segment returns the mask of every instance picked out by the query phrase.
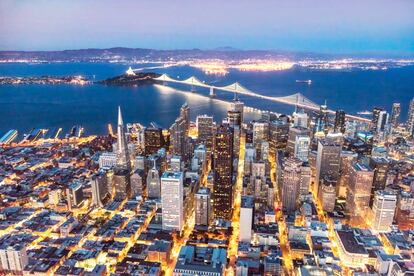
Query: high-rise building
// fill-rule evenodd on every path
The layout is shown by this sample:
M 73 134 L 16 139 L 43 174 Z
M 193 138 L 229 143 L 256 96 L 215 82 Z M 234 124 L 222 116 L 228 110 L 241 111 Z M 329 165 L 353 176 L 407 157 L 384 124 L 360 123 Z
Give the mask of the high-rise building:
M 346 202 L 347 202 L 347 208 L 349 212 L 352 216 L 357 216 L 364 217 L 368 209 L 370 200 L 374 173 L 369 167 L 362 163 L 356 163 L 351 167 L 350 180 L 348 194 Z
M 66 191 L 67 199 L 68 206 L 69 210 L 73 210 L 72 209 L 80 206 L 84 199 L 83 191 L 83 187 L 81 182 L 75 182 L 71 184 L 70 184 Z
M 286 150 L 289 155 L 294 155 L 295 150 L 296 138 L 298 136 L 310 136 L 310 132 L 309 129 L 301 127 L 291 127 L 289 130 L 287 144 Z
M 307 128 L 308 126 L 308 114 L 303 111 L 305 110 L 301 109 L 297 112 L 296 111 L 293 113 L 294 127 L 298 127 Z
M 232 110 L 228 110 L 227 115 L 227 120 L 230 126 L 233 127 L 237 126 L 241 126 L 242 120 L 241 122 L 241 117 L 242 117 L 240 112 L 238 111 Z
M 231 128 L 226 125 L 220 125 L 217 129 L 215 137 L 215 142 L 213 163 L 214 171 L 213 201 L 214 217 L 230 220 L 232 212 L 233 196 L 232 182 L 233 174 L 233 134 Z
M 130 178 L 130 171 L 127 169 L 121 167 L 117 167 L 114 169 L 113 180 L 113 184 L 115 195 L 118 199 L 124 199 L 130 196 L 131 191 Z
M 346 128 L 345 127 L 345 121 L 346 115 L 344 111 L 342 110 L 337 110 L 335 114 L 334 128 L 334 132 L 338 132 L 345 133 Z
M 328 107 L 325 100 L 325 104 L 320 106 L 320 110 L 318 116 L 318 118 L 316 126 L 316 132 L 318 132 L 323 131 L 326 135 L 328 132 L 329 126 Z
M 140 169 L 136 169 L 130 178 L 131 188 L 131 195 L 138 196 L 142 196 L 144 191 L 145 185 L 144 186 L 145 180 L 144 176 L 145 178 L 144 170 Z
M 329 178 L 329 183 L 333 182 L 337 183 L 339 179 L 340 165 L 340 161 L 341 145 L 328 140 L 320 140 L 318 143 L 317 155 L 316 164 L 316 176 L 315 183 L 319 184 L 321 179 L 325 179 L 325 182 L 327 182 L 326 178 Z
M 238 112 L 240 112 L 241 117 L 240 119 L 241 123 L 243 123 L 244 117 L 244 103 L 238 99 L 237 95 L 236 93 L 234 99 L 231 103 L 231 110 Z
M 385 111 L 380 111 L 378 115 L 378 120 L 376 130 L 378 132 L 383 132 L 387 130 L 388 121 L 389 117 L 389 114 Z
M 371 129 L 374 131 L 377 131 L 378 121 L 379 123 L 380 112 L 384 110 L 383 109 L 378 107 L 374 107 L 372 113 Z
M 155 153 L 161 148 L 164 146 L 164 140 L 161 128 L 155 127 L 151 126 L 153 127 L 149 127 L 144 130 L 144 142 L 145 154 L 148 155 Z
M 17 244 L 12 244 L 6 247 L 0 247 L 0 268 L 3 272 L 6 271 L 11 272 L 12 276 L 14 273 L 18 274 L 22 273 L 24 269 L 29 262 L 29 259 L 27 255 L 26 245 L 23 243 L 15 243 Z M 6 272 L 5 275 L 9 275 Z
M 277 150 L 281 150 L 286 148 L 289 134 L 289 125 L 286 121 L 282 120 L 275 120 L 270 122 L 269 127 L 269 146 L 270 152 L 275 153 L 276 153 Z
M 103 201 L 106 196 L 108 193 L 108 187 L 106 173 L 102 172 L 99 172 L 92 176 L 91 182 L 92 196 L 92 201 L 95 206 L 102 207 L 104 206 Z
M 161 193 L 162 215 L 162 228 L 165 230 L 172 230 L 180 232 L 183 228 L 184 224 L 183 189 L 183 172 L 172 172 L 168 171 L 164 172 L 161 178 Z
M 390 231 L 390 227 L 393 223 L 394 216 L 397 204 L 397 198 L 396 194 L 381 190 L 375 192 L 374 200 L 372 209 L 373 213 L 372 229 L 378 232 L 385 232 Z
M 322 210 L 327 212 L 331 212 L 334 210 L 336 198 L 336 189 L 337 191 L 336 185 L 337 181 L 332 179 L 329 175 L 327 175 L 321 178 L 320 177 L 319 183 L 318 198 L 321 205 Z
M 296 136 L 296 137 L 294 153 L 294 157 L 295 157 L 305 162 L 308 161 L 309 152 L 310 144 L 310 137 L 306 135 L 300 135 Z
M 180 155 L 184 161 L 187 161 L 189 156 L 189 144 L 188 137 L 190 121 L 189 118 L 189 108 L 186 102 L 180 109 L 180 115 L 175 121 L 170 128 L 170 139 L 171 151 L 173 154 Z
M 208 158 L 212 153 L 214 142 L 214 121 L 212 116 L 204 115 L 200 115 L 202 116 L 197 116 L 196 121 L 197 130 L 198 134 L 198 141 L 206 145 L 206 147 Z
M 338 196 L 342 197 L 346 197 L 349 183 L 350 173 L 351 168 L 353 163 L 357 160 L 358 154 L 351 151 L 341 151 L 340 173 L 339 185 L 338 190 Z
M 240 222 L 241 228 L 240 226 L 239 241 L 241 242 L 250 243 L 252 238 L 253 215 L 254 205 L 254 198 L 251 196 L 242 196 L 241 198 L 240 213 Z
M 411 134 L 409 135 L 414 136 L 414 97 L 410 102 L 409 107 L 407 119 L 407 131 Z
M 372 206 L 372 202 L 374 198 L 375 191 L 382 190 L 384 190 L 386 185 L 388 171 L 389 169 L 389 160 L 383 157 L 374 157 L 374 156 L 369 159 L 369 165 L 372 170 L 373 170 L 374 174 L 372 187 L 371 196 L 370 206 Z
M 154 166 L 154 167 L 150 169 L 147 175 L 146 182 L 147 190 L 149 199 L 150 198 L 160 198 L 161 196 L 161 186 L 159 170 Z
M 394 128 L 398 126 L 398 123 L 401 111 L 401 104 L 399 103 L 393 103 L 391 115 L 391 124 Z
M 198 225 L 209 226 L 211 222 L 213 215 L 212 217 L 211 198 L 211 193 L 209 188 L 205 188 L 203 187 L 199 189 L 195 195 L 195 224 Z
M 292 211 L 296 210 L 297 205 L 299 196 L 299 192 L 301 181 L 301 167 L 303 162 L 296 158 L 291 157 L 286 159 L 283 165 L 282 188 L 282 205 L 284 210 L 288 211 Z
M 131 165 L 129 152 L 128 150 L 128 146 L 126 138 L 125 133 L 121 109 L 122 108 L 118 107 L 118 117 L 117 138 L 117 166 L 122 167 L 128 169 L 130 169 Z
M 253 122 L 253 144 L 255 148 L 259 148 L 261 147 L 261 143 L 265 141 L 268 141 L 269 137 L 269 123 L 264 121 L 255 121 L 257 122 Z
M 99 157 L 98 164 L 99 162 L 99 168 L 110 168 L 116 165 L 117 163 L 118 158 L 117 157 L 117 153 L 113 152 L 103 152 Z

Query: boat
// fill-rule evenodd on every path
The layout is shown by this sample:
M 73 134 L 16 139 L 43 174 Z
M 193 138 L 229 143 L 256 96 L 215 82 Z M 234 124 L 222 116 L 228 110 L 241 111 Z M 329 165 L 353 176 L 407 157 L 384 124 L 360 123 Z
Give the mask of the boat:
M 309 80 L 296 80 L 296 83 L 305 83 L 309 85 L 312 84 L 312 80 L 308 79 Z
M 369 111 L 360 111 L 362 112 L 357 112 L 358 115 L 370 115 L 373 113 Z

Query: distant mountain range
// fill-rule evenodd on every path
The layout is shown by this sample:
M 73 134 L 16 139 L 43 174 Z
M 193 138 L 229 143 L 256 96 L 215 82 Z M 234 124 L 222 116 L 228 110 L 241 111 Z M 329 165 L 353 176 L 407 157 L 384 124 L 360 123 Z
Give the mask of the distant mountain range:
M 100 61 L 123 60 L 129 61 L 138 60 L 158 61 L 200 59 L 213 59 L 236 60 L 252 58 L 263 59 L 296 59 L 311 58 L 327 56 L 318 54 L 306 53 L 300 53 L 264 50 L 241 50 L 228 47 L 222 47 L 210 50 L 191 49 L 187 50 L 160 50 L 140 48 L 133 48 L 115 47 L 117 48 L 99 49 L 84 49 L 74 50 L 52 51 L 0 51 L 0 61 L 13 61 L 26 60 L 51 62 L 56 61 Z

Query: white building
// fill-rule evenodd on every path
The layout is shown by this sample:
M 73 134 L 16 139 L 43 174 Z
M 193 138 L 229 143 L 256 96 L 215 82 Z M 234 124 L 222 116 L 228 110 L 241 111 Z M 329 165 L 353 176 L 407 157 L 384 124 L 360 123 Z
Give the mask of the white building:
M 390 230 L 390 226 L 392 225 L 396 207 L 397 203 L 397 197 L 395 194 L 381 190 L 375 192 L 374 200 L 372 208 L 373 215 L 372 228 L 374 231 L 381 232 L 386 232 Z
M 309 152 L 310 142 L 310 137 L 306 135 L 300 135 L 296 136 L 294 152 L 294 156 L 304 162 L 308 161 Z
M 116 152 L 103 152 L 99 157 L 99 167 L 101 168 L 108 167 L 112 167 L 116 165 L 117 163 L 117 156 Z
M 21 244 L 15 244 L 4 248 L 0 248 L 0 253 L 1 269 L 5 271 L 19 272 L 23 270 L 28 263 L 28 258 L 25 245 Z
M 239 241 L 249 243 L 251 242 L 252 234 L 253 213 L 254 203 L 254 198 L 251 196 L 242 196 L 241 200 L 240 213 L 240 228 Z
M 184 223 L 183 204 L 183 172 L 175 172 L 167 171 L 169 172 L 164 172 L 161 178 L 161 193 L 162 215 L 162 228 L 165 230 L 173 230 L 182 231 Z
M 302 109 L 298 112 L 294 112 L 293 115 L 294 123 L 294 127 L 300 127 L 307 128 L 308 126 L 308 116 Z

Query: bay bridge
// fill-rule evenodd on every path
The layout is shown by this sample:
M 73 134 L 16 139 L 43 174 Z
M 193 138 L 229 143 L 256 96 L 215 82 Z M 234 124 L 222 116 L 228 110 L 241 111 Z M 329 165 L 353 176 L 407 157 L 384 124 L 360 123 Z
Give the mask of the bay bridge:
M 210 96 L 215 96 L 217 91 L 229 92 L 247 96 L 254 97 L 262 99 L 280 103 L 290 105 L 309 110 L 319 111 L 321 107 L 317 104 L 310 100 L 300 93 L 296 93 L 291 95 L 278 97 L 274 96 L 267 96 L 250 90 L 240 84 L 241 83 L 236 82 L 232 84 L 221 86 L 212 85 L 200 80 L 194 76 L 188 78 L 183 80 L 175 79 L 166 74 L 162 74 L 162 75 L 153 79 L 156 81 L 158 81 L 165 85 L 168 83 L 174 83 L 190 85 L 193 92 L 194 92 L 196 87 L 200 87 L 209 89 Z M 367 118 L 346 114 L 346 117 L 351 120 L 355 120 L 365 122 L 371 122 Z M 335 111 L 327 109 L 330 114 L 335 114 Z

